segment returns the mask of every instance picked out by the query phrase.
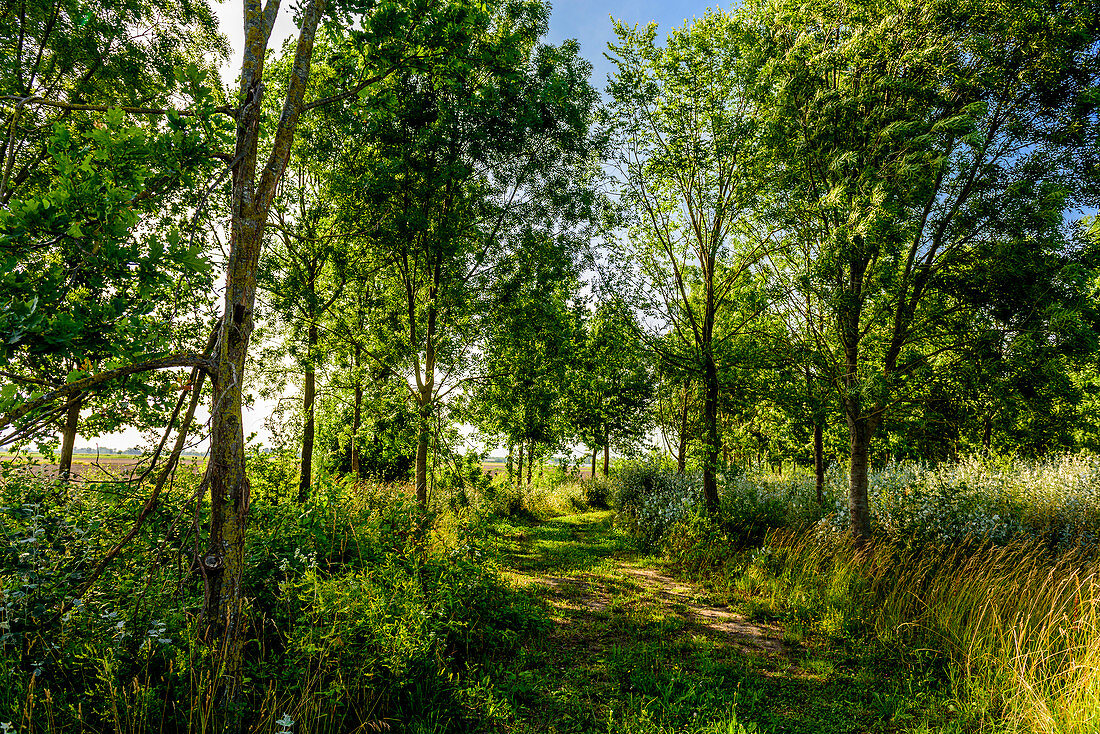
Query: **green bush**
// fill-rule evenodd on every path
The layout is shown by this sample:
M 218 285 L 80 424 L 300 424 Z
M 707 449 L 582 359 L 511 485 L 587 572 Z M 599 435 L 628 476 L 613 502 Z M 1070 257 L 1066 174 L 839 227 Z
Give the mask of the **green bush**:
M 610 508 L 611 483 L 607 477 L 593 477 L 582 482 L 582 501 L 587 507 L 598 510 L 605 510 Z
M 1096 547 L 1100 544 L 1100 456 L 1065 455 L 1030 461 L 966 459 L 933 467 L 915 463 L 893 463 L 869 475 L 868 502 L 874 531 L 895 542 L 924 544 L 957 542 L 968 537 L 980 537 L 1001 544 L 1018 539 L 1038 540 L 1053 548 Z M 845 477 L 839 472 L 832 478 L 835 512 L 828 521 L 835 529 L 846 529 L 849 523 Z
M 765 474 L 753 476 L 742 474 L 720 476 L 720 517 L 731 535 L 737 538 L 741 547 L 759 544 L 768 530 L 783 527 L 801 528 L 820 521 L 826 508 L 832 504 L 827 496 L 825 505 L 819 505 L 816 498 L 815 478 L 811 474 L 794 472 L 781 475 Z M 839 473 L 834 468 L 829 476 L 835 476 Z
M 680 474 L 659 457 L 620 462 L 610 487 L 612 507 L 618 512 L 618 521 L 648 545 L 656 546 L 670 528 L 691 512 L 701 499 L 701 477 L 696 474 Z
M 305 505 L 286 502 L 274 486 L 252 502 L 245 584 L 250 597 L 241 708 L 271 731 L 278 715 L 297 722 L 294 732 L 336 732 L 428 722 L 437 731 L 464 731 L 491 724 L 500 715 L 499 701 L 478 670 L 513 653 L 522 640 L 547 624 L 544 612 L 507 587 L 466 522 L 440 523 L 454 532 L 449 536 L 419 532 L 422 516 L 404 489 L 320 477 Z M 195 731 L 208 704 L 210 652 L 197 638 L 203 586 L 189 568 L 193 541 L 180 530 L 193 519 L 194 476 L 183 476 L 91 591 L 75 598 L 89 568 L 128 530 L 145 497 L 125 485 L 67 489 L 28 476 L 0 481 L 0 554 L 0 722 L 41 721 L 38 731 Z M 57 614 L 66 600 L 73 608 Z

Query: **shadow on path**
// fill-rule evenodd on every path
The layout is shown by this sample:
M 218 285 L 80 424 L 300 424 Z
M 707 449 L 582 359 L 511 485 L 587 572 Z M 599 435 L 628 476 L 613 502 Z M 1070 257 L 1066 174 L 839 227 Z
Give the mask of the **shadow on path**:
M 544 602 L 554 623 L 549 633 L 530 643 L 507 691 L 519 717 L 512 731 L 523 732 L 769 732 L 840 733 L 905 731 L 906 710 L 899 703 L 875 694 L 871 676 L 891 675 L 840 653 L 819 659 L 814 643 L 790 635 L 779 623 L 752 620 L 732 608 L 713 603 L 696 587 L 668 576 L 612 526 L 610 513 L 590 513 L 551 520 L 537 525 L 501 527 L 498 536 L 506 569 L 517 584 Z

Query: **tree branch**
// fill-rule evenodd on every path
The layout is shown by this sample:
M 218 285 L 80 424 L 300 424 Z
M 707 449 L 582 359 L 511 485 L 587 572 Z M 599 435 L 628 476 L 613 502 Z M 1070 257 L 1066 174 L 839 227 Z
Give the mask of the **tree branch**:
M 78 394 L 90 391 L 116 379 L 140 372 L 177 367 L 193 367 L 211 375 L 215 374 L 215 366 L 207 356 L 191 353 L 177 353 L 98 373 L 64 385 L 34 400 L 26 402 L 0 417 L 0 429 L 5 428 L 27 415 L 43 407 L 62 399 L 69 399 Z

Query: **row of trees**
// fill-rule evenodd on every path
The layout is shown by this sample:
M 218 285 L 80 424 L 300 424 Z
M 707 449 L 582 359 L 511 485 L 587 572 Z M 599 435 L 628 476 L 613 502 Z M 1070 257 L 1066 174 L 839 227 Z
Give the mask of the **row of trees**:
M 700 384 L 705 502 L 717 506 L 715 476 L 721 445 L 717 421 L 723 377 L 761 363 L 752 357 L 764 334 L 779 335 L 791 392 L 805 392 L 798 408 L 813 427 L 819 473 L 822 424 L 838 413 L 848 428 L 849 506 L 856 540 L 868 540 L 867 479 L 872 440 L 890 417 L 952 381 L 972 384 L 939 398 L 978 394 L 985 402 L 985 446 L 1010 373 L 1053 358 L 1095 355 L 1094 233 L 1067 224 L 1067 211 L 1096 204 L 1097 7 L 1062 6 L 1042 12 L 981 2 L 857 4 L 757 2 L 733 14 L 711 13 L 656 44 L 655 30 L 618 26 L 617 71 L 609 87 L 622 201 L 630 230 L 608 272 L 643 313 L 652 349 Z
M 853 534 L 868 539 L 867 472 L 876 435 L 894 452 L 944 445 L 941 436 L 980 425 L 982 447 L 1032 413 L 1031 436 L 1062 406 L 1096 382 L 1095 230 L 1071 223 L 1066 213 L 1095 204 L 1099 7 L 1071 2 L 1043 10 L 981 0 L 809 3 L 757 0 L 732 13 L 710 12 L 658 42 L 656 29 L 616 25 L 615 70 L 602 105 L 575 43 L 543 44 L 550 7 L 537 0 L 392 0 L 364 5 L 309 0 L 298 9 L 299 34 L 276 55 L 267 49 L 279 2 L 247 0 L 240 88 L 226 96 L 206 58 L 225 51 L 205 3 L 128 2 L 93 14 L 66 0 L 29 0 L 0 14 L 4 53 L 0 182 L 5 383 L 0 398 L 7 444 L 62 430 L 63 471 L 75 437 L 130 424 L 164 429 L 154 461 L 177 436 L 150 489 L 150 508 L 185 448 L 199 401 L 210 404 L 210 457 L 199 500 L 209 521 L 194 566 L 205 587 L 206 637 L 221 645 L 228 702 L 237 686 L 243 618 L 241 579 L 250 503 L 241 412 L 248 391 L 293 376 L 302 396 L 287 425 L 302 457 L 297 499 L 309 496 L 314 456 L 333 454 L 346 471 L 398 478 L 408 467 L 420 506 L 427 505 L 431 461 L 450 425 L 472 424 L 530 469 L 538 448 L 580 442 L 608 461 L 610 442 L 637 440 L 656 422 L 683 470 L 698 462 L 706 508 L 717 510 L 720 469 L 761 444 L 778 457 L 811 454 L 821 477 L 827 449 L 845 427 Z M 1034 441 L 1036 450 L 1068 442 L 1050 435 Z

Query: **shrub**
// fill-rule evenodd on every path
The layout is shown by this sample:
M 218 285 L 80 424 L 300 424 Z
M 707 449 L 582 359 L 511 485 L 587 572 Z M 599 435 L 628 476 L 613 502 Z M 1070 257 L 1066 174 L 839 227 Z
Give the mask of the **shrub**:
M 1038 539 L 1052 547 L 1096 546 L 1100 538 L 1100 457 L 1066 455 L 1037 461 L 983 460 L 973 458 L 933 467 L 915 463 L 892 464 L 869 475 L 868 498 L 874 532 L 898 542 L 923 544 L 956 542 L 972 535 L 1003 544 L 1015 538 Z M 834 477 L 835 513 L 827 520 L 832 527 L 843 531 L 849 524 L 846 487 Z
M 582 491 L 582 500 L 585 505 L 590 508 L 600 510 L 610 509 L 611 483 L 607 477 L 598 477 L 594 476 L 587 480 L 584 480 L 581 485 Z
M 678 520 L 666 533 L 663 544 L 664 555 L 677 570 L 692 577 L 709 578 L 716 576 L 723 568 L 734 560 L 741 545 L 741 539 L 730 535 L 727 524 L 714 519 L 698 507 Z
M 701 499 L 701 476 L 696 474 L 681 474 L 655 456 L 647 459 L 621 462 L 612 482 L 611 493 L 612 506 L 619 513 L 618 520 L 651 547 L 657 545 L 671 527 L 678 521 L 688 515 Z
M 279 491 L 267 492 L 253 500 L 245 582 L 250 596 L 244 687 L 240 704 L 261 729 L 274 730 L 275 718 L 285 712 L 301 732 L 337 732 L 388 727 L 381 720 L 398 718 L 411 729 L 428 718 L 439 731 L 466 731 L 498 714 L 498 702 L 477 672 L 487 663 L 512 653 L 523 638 L 547 624 L 542 610 L 502 582 L 464 522 L 455 522 L 451 542 L 416 532 L 422 519 L 406 489 L 320 477 L 306 504 L 272 503 Z M 30 477 L 0 481 L 0 722 L 43 721 L 43 731 L 190 731 L 205 713 L 211 651 L 197 640 L 196 613 L 202 602 L 202 584 L 187 570 L 192 546 L 179 529 L 193 520 L 194 478 L 182 477 L 90 593 L 73 601 L 83 575 L 128 528 L 145 497 L 126 485 L 64 488 Z M 55 614 L 66 599 L 75 603 L 63 617 Z
M 329 705 L 327 726 L 332 730 L 345 730 L 349 724 L 362 725 L 355 711 L 374 711 L 376 715 L 411 722 L 428 712 L 437 720 L 448 720 L 451 728 L 467 729 L 481 718 L 481 712 L 457 705 L 464 682 L 463 672 L 510 651 L 530 633 L 544 629 L 546 617 L 523 596 L 516 593 L 467 550 L 404 556 L 389 555 L 377 566 L 326 577 L 313 569 L 284 584 L 286 655 L 279 669 L 284 672 L 283 689 L 304 695 L 322 691 Z
M 824 507 L 818 504 L 816 497 L 815 478 L 809 473 L 790 473 L 779 476 L 766 474 L 756 476 L 733 474 L 720 477 L 720 515 L 730 534 L 738 538 L 741 546 L 759 544 L 768 530 L 781 527 L 801 527 L 817 522 L 824 513 Z M 832 467 L 829 474 L 834 477 L 839 473 Z

